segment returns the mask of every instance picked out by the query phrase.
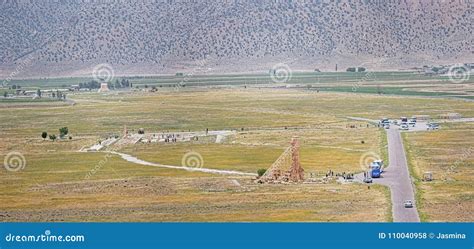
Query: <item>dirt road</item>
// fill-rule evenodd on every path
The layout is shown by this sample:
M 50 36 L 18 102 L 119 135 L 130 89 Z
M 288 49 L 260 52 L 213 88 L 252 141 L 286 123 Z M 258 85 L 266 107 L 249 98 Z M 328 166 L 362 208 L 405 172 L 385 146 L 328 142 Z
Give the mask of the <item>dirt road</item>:
M 163 168 L 178 169 L 183 170 L 210 173 L 216 174 L 233 175 L 257 176 L 257 174 L 237 171 L 227 170 L 223 170 L 204 168 L 197 167 L 179 166 L 166 165 L 154 163 L 142 160 L 130 155 L 123 153 L 112 151 L 108 151 L 108 153 L 118 155 L 123 159 L 130 162 L 137 164 L 149 166 L 159 167 Z
M 393 222 L 418 222 L 420 221 L 415 202 L 413 208 L 404 208 L 404 201 L 408 200 L 415 201 L 413 186 L 411 178 L 409 173 L 406 156 L 401 136 L 397 126 L 387 130 L 389 162 L 389 166 L 383 173 L 381 178 L 374 178 L 372 183 L 385 185 L 389 187 L 391 192 L 392 208 Z M 363 181 L 363 174 L 359 174 L 355 177 L 359 181 Z

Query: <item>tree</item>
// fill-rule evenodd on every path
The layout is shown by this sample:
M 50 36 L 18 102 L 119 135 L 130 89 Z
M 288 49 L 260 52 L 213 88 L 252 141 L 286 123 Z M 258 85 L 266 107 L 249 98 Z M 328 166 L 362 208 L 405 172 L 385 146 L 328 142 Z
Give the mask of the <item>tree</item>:
M 378 94 L 383 94 L 384 93 L 382 87 L 379 85 L 377 85 L 376 89 Z
M 262 168 L 260 169 L 259 170 L 258 168 L 257 173 L 259 177 L 263 176 L 266 172 L 266 169 Z
M 54 142 L 56 139 L 57 138 L 56 135 L 52 134 L 54 135 L 49 135 L 50 140 L 52 140 Z
M 7 99 L 8 93 L 6 91 L 5 91 L 3 95 L 5 99 L 6 97 Z
M 43 131 L 45 132 L 42 132 L 41 137 L 44 139 L 42 140 L 46 139 L 48 134 L 46 133 L 48 132 Z
M 61 139 L 62 138 L 66 135 L 68 134 L 68 127 L 63 127 L 59 129 L 60 135 Z

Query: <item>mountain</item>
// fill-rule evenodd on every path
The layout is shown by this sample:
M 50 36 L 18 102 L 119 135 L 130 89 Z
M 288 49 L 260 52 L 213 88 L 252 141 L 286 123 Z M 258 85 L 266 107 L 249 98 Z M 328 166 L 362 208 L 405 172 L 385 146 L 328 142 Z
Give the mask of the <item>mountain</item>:
M 184 72 L 207 73 L 246 72 L 255 71 L 266 72 L 277 63 L 285 63 L 293 70 L 335 70 L 335 65 L 339 64 L 339 70 L 349 66 L 365 66 L 370 69 L 398 69 L 429 64 L 473 62 L 473 2 L 468 0 L 430 1 L 426 0 L 374 1 L 229 1 L 155 1 L 151 0 L 133 1 L 94 0 L 86 1 L 22 1 L 9 0 L 0 2 L 0 76 L 6 77 L 16 71 L 15 77 L 86 75 L 99 63 L 109 63 L 117 74 L 154 74 Z

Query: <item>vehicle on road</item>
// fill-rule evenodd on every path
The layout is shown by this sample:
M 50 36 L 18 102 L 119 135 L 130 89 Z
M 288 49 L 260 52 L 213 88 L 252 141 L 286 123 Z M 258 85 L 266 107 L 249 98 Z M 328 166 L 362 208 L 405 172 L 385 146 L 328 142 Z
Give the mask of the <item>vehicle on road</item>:
M 428 129 L 429 130 L 435 130 L 439 129 L 439 124 L 437 123 L 428 123 L 427 127 L 428 126 L 427 130 Z
M 383 125 L 381 126 L 388 125 L 390 124 L 390 120 L 387 118 L 383 118 L 380 120 L 380 124 Z
M 414 127 L 415 127 L 416 123 L 417 122 L 410 121 L 408 124 L 409 126 Z
M 408 122 L 408 118 L 406 117 L 401 117 L 401 122 L 403 123 L 407 123 Z
M 387 125 L 384 125 L 385 130 L 386 129 L 390 129 L 390 125 L 389 124 L 385 124 Z
M 399 129 L 402 130 L 409 130 L 409 126 L 406 124 L 402 124 Z
M 383 160 L 374 160 L 370 165 L 370 176 L 373 178 L 380 178 L 380 177 L 383 172 Z
M 406 200 L 404 203 L 404 207 L 407 208 L 413 208 L 413 202 L 410 200 Z

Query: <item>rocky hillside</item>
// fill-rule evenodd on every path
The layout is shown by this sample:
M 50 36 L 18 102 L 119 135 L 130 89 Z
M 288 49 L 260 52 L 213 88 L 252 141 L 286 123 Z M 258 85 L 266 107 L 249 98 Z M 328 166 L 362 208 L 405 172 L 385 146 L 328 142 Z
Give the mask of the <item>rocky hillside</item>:
M 196 69 L 207 72 L 268 71 L 274 64 L 282 62 L 287 64 L 294 70 L 310 70 L 317 68 L 324 70 L 335 70 L 335 63 L 340 67 L 365 65 L 369 68 L 387 69 L 392 68 L 405 68 L 427 64 L 471 62 L 473 57 L 473 10 L 474 2 L 465 0 L 377 1 L 242 1 L 154 1 L 150 0 L 134 1 L 93 0 L 87 1 L 31 1 L 12 0 L 0 2 L 0 76 L 8 75 L 13 70 L 22 71 L 16 76 L 51 76 L 88 74 L 93 67 L 100 63 L 110 63 L 118 74 L 147 74 L 184 72 Z

